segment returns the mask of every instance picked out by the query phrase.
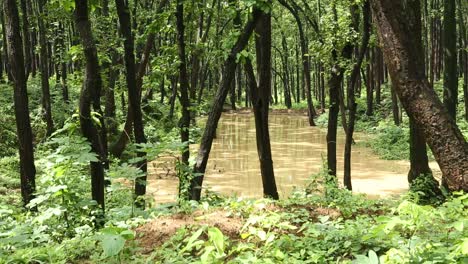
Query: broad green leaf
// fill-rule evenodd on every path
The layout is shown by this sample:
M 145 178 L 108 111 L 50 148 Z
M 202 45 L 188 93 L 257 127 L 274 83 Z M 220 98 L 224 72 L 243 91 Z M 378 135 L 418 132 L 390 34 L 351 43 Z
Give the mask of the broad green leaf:
M 103 234 L 101 239 L 104 252 L 105 256 L 108 257 L 114 256 L 119 254 L 123 248 L 125 244 L 126 240 L 120 235 Z

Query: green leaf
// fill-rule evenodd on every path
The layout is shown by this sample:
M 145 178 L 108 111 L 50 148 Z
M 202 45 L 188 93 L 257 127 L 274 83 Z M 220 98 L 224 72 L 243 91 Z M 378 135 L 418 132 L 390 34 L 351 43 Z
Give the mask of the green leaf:
M 222 232 L 217 228 L 216 227 L 212 227 L 208 229 L 208 235 L 210 240 L 212 241 L 216 248 L 219 254 L 224 252 L 224 236 Z
M 108 257 L 114 256 L 119 254 L 123 248 L 125 244 L 126 240 L 120 235 L 118 235 L 104 234 L 101 239 L 102 241 L 102 245 L 104 252 L 105 256 Z
M 376 252 L 372 251 L 374 250 L 369 250 L 368 254 L 369 258 L 371 264 L 377 264 L 381 263 L 379 261 L 379 259 L 377 255 Z

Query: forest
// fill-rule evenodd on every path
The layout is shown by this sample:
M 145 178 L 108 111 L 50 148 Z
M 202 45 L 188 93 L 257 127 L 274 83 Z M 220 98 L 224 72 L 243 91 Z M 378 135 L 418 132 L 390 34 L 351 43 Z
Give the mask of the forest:
M 468 0 L 2 0 L 0 10 L 0 264 L 9 263 L 468 263 Z

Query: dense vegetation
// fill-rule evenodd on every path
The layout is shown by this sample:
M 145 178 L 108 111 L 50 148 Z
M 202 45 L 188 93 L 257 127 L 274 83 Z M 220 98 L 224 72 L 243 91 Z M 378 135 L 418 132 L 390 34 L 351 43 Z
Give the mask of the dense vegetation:
M 199 1 L 177 0 L 4 0 L 1 5 L 0 86 L 0 263 L 468 263 L 468 62 L 467 35 L 468 3 L 460 0 L 362 0 L 217 0 Z M 264 199 L 248 199 L 232 196 L 226 197 L 203 188 L 203 179 L 221 112 L 251 109 L 253 113 Z M 327 130 L 327 151 L 322 172 L 311 176 L 308 184 L 294 191 L 290 197 L 280 197 L 275 179 L 268 124 L 269 109 L 289 110 L 291 114 L 307 112 L 308 124 Z M 357 143 L 370 148 L 382 159 L 411 161 L 408 176 L 409 192 L 399 196 L 372 199 L 352 192 L 353 171 L 351 157 L 355 130 L 370 137 Z M 148 165 L 167 155 L 175 157 L 174 170 L 178 179 L 178 199 L 170 203 L 162 203 L 146 193 Z M 337 132 L 344 129 L 346 138 L 343 169 L 337 166 Z M 434 177 L 428 165 L 429 160 L 438 161 L 442 178 Z M 189 144 L 197 144 L 198 151 L 194 152 Z M 345 178 L 336 178 L 342 170 Z

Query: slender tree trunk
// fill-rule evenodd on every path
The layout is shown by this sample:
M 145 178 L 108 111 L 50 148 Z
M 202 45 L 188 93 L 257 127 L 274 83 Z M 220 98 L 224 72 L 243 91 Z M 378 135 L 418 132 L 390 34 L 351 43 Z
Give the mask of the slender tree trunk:
M 190 101 L 188 93 L 190 89 L 189 87 L 188 76 L 186 66 L 185 40 L 184 9 L 183 0 L 177 0 L 176 14 L 177 36 L 179 59 L 179 74 L 180 92 L 180 96 L 179 100 L 182 107 L 182 116 L 179 122 L 181 142 L 187 144 L 187 146 L 182 153 L 182 162 L 187 165 L 189 164 L 189 146 L 188 148 L 189 138 L 190 114 L 189 108 L 190 106 Z
M 125 3 L 124 0 L 115 0 L 120 27 L 121 32 L 124 38 L 124 56 L 126 72 L 126 81 L 128 92 L 128 97 L 129 107 L 131 110 L 131 117 L 133 120 L 133 130 L 135 137 L 136 144 L 142 144 L 146 143 L 142 118 L 141 104 L 140 100 L 141 94 L 137 86 L 136 75 L 136 70 L 134 50 L 134 40 L 132 32 L 131 21 L 128 3 Z M 137 164 L 138 168 L 142 170 L 143 176 L 139 177 L 135 182 L 135 196 L 143 196 L 146 192 L 146 181 L 147 163 L 144 152 L 138 151 L 138 155 L 142 160 Z M 137 202 L 137 206 L 144 207 L 144 202 Z
M 400 112 L 398 104 L 398 98 L 393 85 L 390 87 L 391 91 L 392 109 L 392 111 L 394 123 L 397 126 L 399 126 L 401 122 L 400 120 L 400 116 L 399 112 Z
M 468 121 L 468 52 L 465 48 L 460 51 L 461 52 L 461 56 L 462 60 L 460 62 L 460 67 L 464 77 L 463 87 L 464 99 L 465 117 L 465 121 Z M 461 0 L 458 0 L 458 7 L 459 25 L 459 29 L 461 40 L 461 47 L 465 47 L 468 46 L 468 42 L 465 22 L 462 9 L 462 4 Z
M 193 180 L 191 184 L 191 200 L 199 200 L 201 195 L 201 190 L 204 176 L 213 140 L 215 136 L 217 127 L 222 111 L 225 100 L 229 91 L 230 86 L 235 74 L 235 70 L 237 66 L 237 54 L 243 50 L 247 45 L 251 35 L 257 23 L 262 15 L 258 10 L 254 10 L 252 14 L 251 19 L 245 26 L 242 32 L 238 37 L 235 44 L 231 50 L 223 66 L 223 77 L 219 89 L 217 90 L 214 102 L 206 123 L 206 127 L 202 137 L 201 142 L 193 172 L 200 175 Z
M 420 4 L 418 0 L 405 1 L 385 0 L 372 0 L 372 8 L 375 15 L 378 31 L 385 53 L 385 57 L 391 77 L 401 102 L 409 117 L 414 119 L 416 126 L 421 129 L 441 169 L 447 187 L 451 190 L 468 190 L 468 144 L 461 133 L 456 124 L 436 95 L 435 91 L 431 89 L 424 73 L 424 56 L 421 42 L 420 9 Z
M 20 1 L 22 16 L 22 29 L 23 37 L 22 35 L 23 41 L 23 51 L 25 67 L 25 72 L 26 78 L 27 80 L 31 70 L 31 66 L 30 51 L 31 47 L 29 37 L 29 23 L 28 18 L 29 14 L 27 11 L 27 7 L 26 0 L 22 0 Z
M 302 61 L 304 77 L 304 82 L 305 86 L 306 96 L 308 107 L 308 120 L 310 126 L 315 126 L 314 119 L 316 115 L 315 109 L 313 105 L 312 97 L 311 90 L 312 92 L 311 83 L 311 75 L 310 70 L 308 44 L 305 37 L 303 26 L 298 13 L 298 9 L 294 2 L 290 2 L 296 7 L 294 8 L 288 5 L 284 0 L 280 0 L 280 3 L 288 9 L 294 17 L 298 26 L 300 43 L 302 56 Z M 298 99 L 300 94 L 297 94 Z
M 22 39 L 20 33 L 20 24 L 17 5 L 15 0 L 5 0 L 3 3 L 3 10 L 6 23 L 4 29 L 6 38 L 10 70 L 13 77 L 14 95 L 14 103 L 18 143 L 19 148 L 20 164 L 21 193 L 24 207 L 34 198 L 35 186 L 35 176 L 36 172 L 34 162 L 34 152 L 32 140 L 33 140 L 32 131 L 30 123 L 27 88 L 27 79 L 25 70 Z
M 250 60 L 244 65 L 247 73 L 255 119 L 257 148 L 260 164 L 264 196 L 275 199 L 279 199 L 275 180 L 272 157 L 268 124 L 268 118 L 269 104 L 271 93 L 271 15 L 263 13 L 261 18 L 256 27 L 257 70 L 259 79 L 258 86 Z
M 361 46 L 358 53 L 358 57 L 351 74 L 348 90 L 349 122 L 345 140 L 344 163 L 344 185 L 348 190 L 352 190 L 351 175 L 351 148 L 353 141 L 353 137 L 355 121 L 356 118 L 357 104 L 355 101 L 355 88 L 359 75 L 361 67 L 367 48 L 369 42 L 370 34 L 370 8 L 369 1 L 365 0 L 363 8 L 363 28 L 362 41 Z M 354 23 L 355 30 L 359 28 L 358 22 Z M 355 11 L 358 16 L 357 10 Z M 355 20 L 358 21 L 359 17 Z M 351 9 L 355 9 L 352 6 Z
M 456 43 L 457 39 L 456 28 L 456 7 L 455 0 L 444 0 L 444 8 L 443 31 L 443 66 L 444 80 L 443 102 L 451 117 L 456 121 L 456 114 L 458 95 L 458 85 L 457 62 L 457 50 Z
M 292 88 L 290 87 L 289 80 L 290 75 L 289 72 L 289 65 L 288 60 L 289 62 L 288 54 L 289 52 L 286 40 L 286 38 L 282 32 L 282 38 L 283 58 L 283 70 L 284 76 L 283 80 L 284 86 L 284 98 L 285 104 L 288 109 L 292 109 L 291 90 Z
M 441 191 L 438 187 L 438 183 L 433 177 L 432 172 L 429 166 L 429 162 L 427 154 L 426 142 L 424 136 L 422 132 L 417 126 L 414 120 L 410 118 L 409 125 L 410 123 L 410 169 L 408 175 L 408 181 L 410 186 L 418 179 L 425 179 L 426 183 L 431 183 L 431 191 L 440 195 Z
M 102 157 L 103 145 L 99 136 L 100 133 L 94 124 L 91 114 L 91 107 L 93 107 L 94 111 L 101 112 L 100 105 L 100 94 L 102 83 L 100 74 L 100 70 L 96 47 L 92 32 L 88 14 L 88 5 L 87 0 L 75 0 L 75 19 L 76 27 L 79 32 L 84 51 L 86 66 L 86 70 L 85 79 L 81 91 L 79 107 L 81 131 L 91 144 L 92 151 L 98 154 Z M 103 159 L 96 162 L 90 162 L 91 173 L 92 199 L 98 203 L 103 211 L 105 210 L 104 189 L 104 172 Z
M 369 61 L 369 65 L 368 63 L 366 70 L 367 71 L 366 92 L 366 100 L 367 104 L 366 115 L 368 116 L 372 116 L 374 111 L 373 112 L 374 106 L 374 101 L 373 97 L 374 93 L 374 89 L 373 74 L 372 65 L 371 60 L 372 62 L 372 57 L 371 50 L 369 50 L 367 57 Z
M 39 14 L 38 15 L 39 36 L 40 48 L 40 58 L 41 76 L 42 98 L 42 105 L 44 117 L 45 121 L 47 125 L 47 131 L 46 135 L 49 136 L 51 135 L 54 129 L 54 125 L 52 117 L 51 104 L 50 96 L 49 73 L 48 58 L 46 32 L 46 27 L 43 20 L 44 12 L 45 0 L 39 0 L 38 5 Z

